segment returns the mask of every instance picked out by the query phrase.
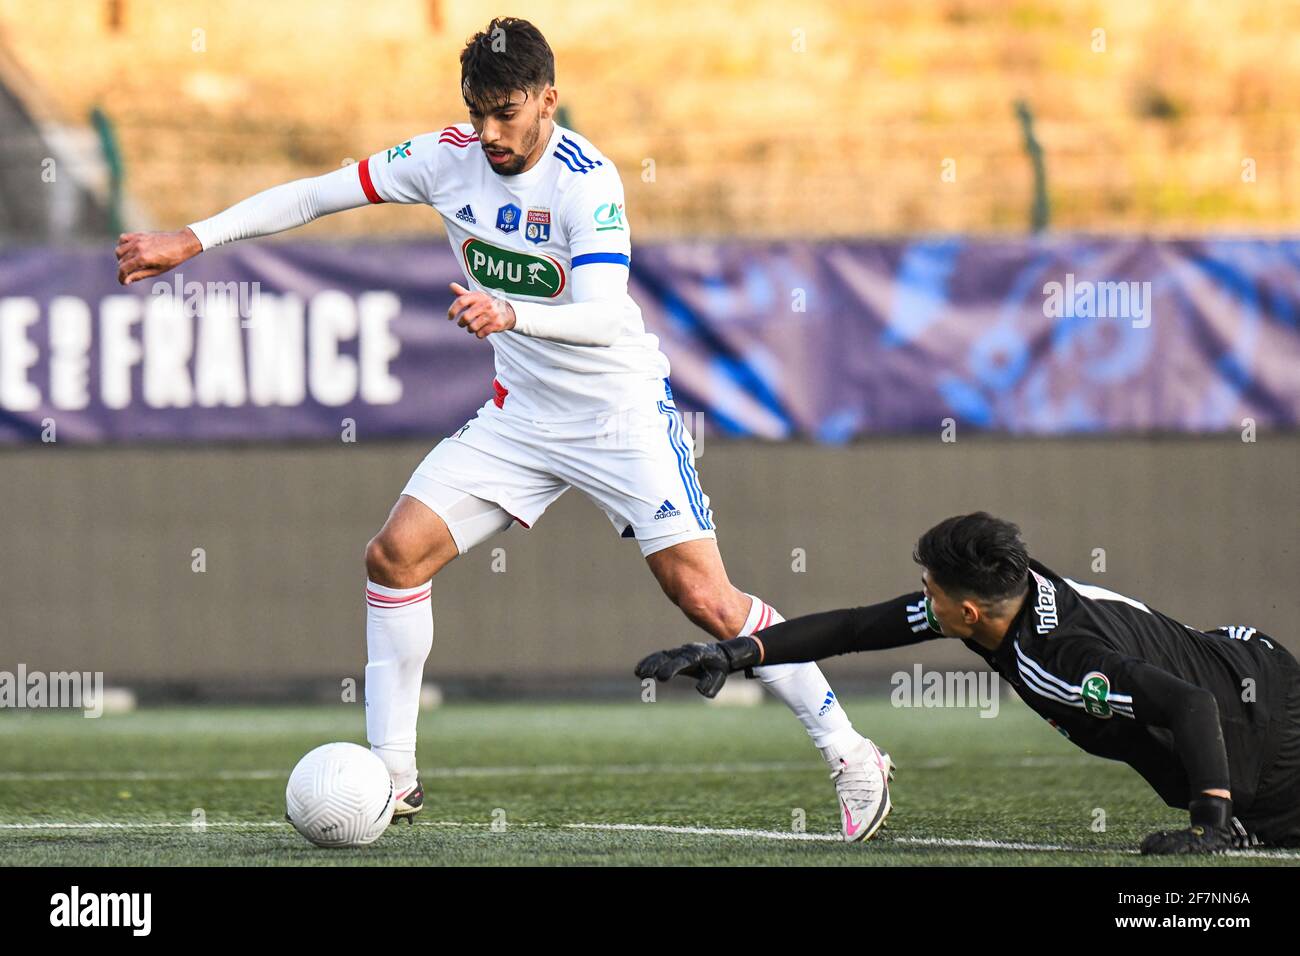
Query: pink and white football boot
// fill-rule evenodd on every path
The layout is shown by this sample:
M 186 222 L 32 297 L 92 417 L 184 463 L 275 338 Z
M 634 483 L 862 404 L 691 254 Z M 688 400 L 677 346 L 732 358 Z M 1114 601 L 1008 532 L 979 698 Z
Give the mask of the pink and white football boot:
M 892 808 L 889 791 L 889 782 L 895 773 L 892 758 L 868 739 L 863 738 L 861 743 L 846 755 L 836 759 L 838 764 L 830 775 L 839 797 L 842 833 L 846 842 L 862 842 L 870 839 L 879 832 Z

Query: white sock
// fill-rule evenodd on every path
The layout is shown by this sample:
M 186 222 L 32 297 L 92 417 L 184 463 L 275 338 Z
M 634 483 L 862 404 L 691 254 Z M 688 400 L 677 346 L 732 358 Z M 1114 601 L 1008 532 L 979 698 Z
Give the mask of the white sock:
M 850 721 L 816 663 L 802 663 L 770 665 L 754 668 L 754 674 L 770 692 L 789 707 L 802 724 L 827 761 L 831 763 L 857 746 L 863 738 L 853 729 Z M 750 612 L 739 636 L 748 636 L 771 625 L 785 620 L 781 614 L 754 595 L 748 595 L 752 600 Z
M 365 672 L 365 697 L 367 737 L 373 751 L 383 759 L 399 791 L 415 782 L 417 772 L 416 753 L 416 729 L 425 661 L 432 647 L 433 627 L 430 598 L 432 581 L 411 589 L 390 588 L 367 581 L 367 664 Z

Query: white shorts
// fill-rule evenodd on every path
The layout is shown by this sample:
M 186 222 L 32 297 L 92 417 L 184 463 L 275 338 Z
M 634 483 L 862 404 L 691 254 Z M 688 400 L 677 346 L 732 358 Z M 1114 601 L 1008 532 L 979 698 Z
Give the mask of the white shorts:
M 606 420 L 557 423 L 536 422 L 512 416 L 490 399 L 466 425 L 437 445 L 416 469 L 402 493 L 421 501 L 446 521 L 461 554 L 517 521 L 527 529 L 534 525 L 549 505 L 571 487 L 578 488 L 602 509 L 620 536 L 636 539 L 644 556 L 684 541 L 717 537 L 707 494 L 703 494 L 693 461 L 694 443 L 671 399 L 612 413 Z

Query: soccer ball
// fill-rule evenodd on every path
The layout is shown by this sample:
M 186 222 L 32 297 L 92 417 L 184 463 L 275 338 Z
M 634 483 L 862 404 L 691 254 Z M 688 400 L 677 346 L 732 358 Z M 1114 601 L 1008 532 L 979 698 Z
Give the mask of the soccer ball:
M 319 847 L 355 847 L 373 843 L 390 824 L 396 796 L 391 778 L 383 761 L 369 750 L 353 743 L 337 742 L 317 747 L 302 758 L 291 773 L 286 790 L 287 818 L 304 838 Z

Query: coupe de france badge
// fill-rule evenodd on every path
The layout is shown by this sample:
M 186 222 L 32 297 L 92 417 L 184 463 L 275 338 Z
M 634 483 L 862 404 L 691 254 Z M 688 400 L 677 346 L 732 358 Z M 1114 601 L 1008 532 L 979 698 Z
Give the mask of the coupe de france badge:
M 513 204 L 507 204 L 499 207 L 496 223 L 496 229 L 508 234 L 515 232 L 519 228 L 520 212 L 520 206 Z
M 549 240 L 551 224 L 551 215 L 549 209 L 529 209 L 526 216 L 525 237 L 528 241 L 537 244 L 543 243 Z

